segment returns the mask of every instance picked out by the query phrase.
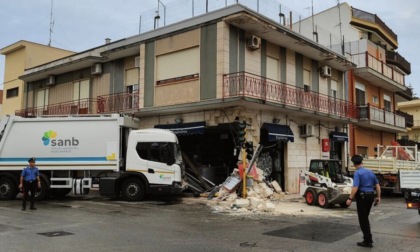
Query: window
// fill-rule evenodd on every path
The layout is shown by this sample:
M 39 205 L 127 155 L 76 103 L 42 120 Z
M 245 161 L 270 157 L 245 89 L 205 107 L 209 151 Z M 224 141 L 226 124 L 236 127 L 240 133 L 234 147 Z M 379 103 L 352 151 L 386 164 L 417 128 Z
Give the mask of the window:
M 363 157 L 363 158 L 367 158 L 368 156 L 368 147 L 364 146 L 357 146 L 357 151 L 356 155 L 357 154 Z
M 174 145 L 173 143 L 163 142 L 139 142 L 138 144 L 137 142 L 136 150 L 140 158 L 145 160 L 162 163 L 167 163 L 170 158 L 174 158 Z
M 89 84 L 89 80 L 84 80 L 82 81 L 74 82 L 73 85 L 73 100 L 75 100 L 88 99 L 90 95 L 89 93 L 90 91 Z
M 279 72 L 280 67 L 279 64 L 279 60 L 275 58 L 267 56 L 267 78 L 275 80 L 280 81 L 280 70 Z
M 379 102 L 378 96 L 373 96 L 372 99 L 372 103 L 376 104 L 380 103 Z
M 306 69 L 304 69 L 303 72 L 303 78 L 304 90 L 305 92 L 309 92 L 311 89 L 311 71 Z
M 335 80 L 331 80 L 331 83 L 330 96 L 334 98 L 335 99 L 337 98 L 337 94 L 338 82 Z
M 365 90 L 365 86 L 361 84 L 357 83 L 356 84 L 356 105 L 364 105 L 366 104 L 366 100 L 365 95 L 366 97 Z
M 131 69 L 127 69 L 125 72 L 125 84 L 126 86 L 139 84 L 139 69 L 137 68 L 133 68 Z
M 200 65 L 200 54 L 199 47 L 195 47 L 157 56 L 156 60 L 156 64 L 157 84 L 164 84 L 172 82 L 183 81 L 191 79 L 197 79 L 199 75 Z
M 42 90 L 38 90 L 36 93 L 36 107 L 42 108 L 46 108 L 48 105 L 49 95 L 49 91 L 48 89 L 44 89 Z
M 8 98 L 17 97 L 19 94 L 19 88 L 17 87 L 9 89 L 6 92 L 6 98 Z
M 384 109 L 387 111 L 392 111 L 391 106 L 391 97 L 385 94 L 384 95 Z

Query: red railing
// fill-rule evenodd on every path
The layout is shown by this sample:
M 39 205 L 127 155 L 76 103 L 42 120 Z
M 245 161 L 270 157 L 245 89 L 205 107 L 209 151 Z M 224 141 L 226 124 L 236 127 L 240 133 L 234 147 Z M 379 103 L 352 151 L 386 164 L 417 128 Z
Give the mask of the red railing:
M 92 99 L 83 99 L 79 100 L 75 100 L 67 102 L 48 105 L 39 107 L 29 108 L 21 110 L 15 111 L 15 115 L 25 117 L 29 117 L 57 115 L 69 115 L 88 114 L 92 114 L 96 109 L 96 100 Z
M 292 107 L 303 109 L 315 112 L 320 112 L 350 119 L 356 119 L 356 106 L 352 103 L 326 95 L 283 83 L 256 75 L 244 72 L 238 72 L 224 75 L 223 92 L 223 98 L 242 96 L 243 97 L 249 97 L 277 103 Z
M 139 108 L 139 94 L 138 92 L 132 93 L 125 92 L 123 93 L 119 93 L 110 95 L 100 96 L 97 97 L 97 113 L 124 112 L 122 111 L 133 110 L 138 110 Z

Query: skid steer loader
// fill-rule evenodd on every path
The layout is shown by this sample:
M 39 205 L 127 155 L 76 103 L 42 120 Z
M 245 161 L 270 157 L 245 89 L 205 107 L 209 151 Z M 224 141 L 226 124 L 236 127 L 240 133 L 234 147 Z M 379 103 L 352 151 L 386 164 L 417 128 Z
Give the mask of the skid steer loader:
M 348 207 L 345 202 L 349 197 L 353 183 L 353 179 L 349 177 L 344 176 L 342 172 L 341 165 L 339 160 L 323 159 L 315 159 L 311 161 L 309 171 L 305 170 L 301 171 L 299 180 L 300 186 L 300 193 L 305 198 L 307 205 L 318 205 L 323 208 L 326 208 L 335 204 L 339 204 L 342 208 Z

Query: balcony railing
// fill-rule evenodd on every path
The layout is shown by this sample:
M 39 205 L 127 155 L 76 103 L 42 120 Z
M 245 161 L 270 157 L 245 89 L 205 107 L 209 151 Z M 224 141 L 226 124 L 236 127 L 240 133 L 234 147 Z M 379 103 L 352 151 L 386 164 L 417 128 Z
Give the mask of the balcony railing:
M 48 116 L 55 115 L 68 115 L 89 114 L 93 114 L 96 110 L 96 99 L 80 99 L 82 100 L 77 100 L 66 102 L 48 105 L 44 106 L 29 108 L 21 110 L 16 111 L 15 114 L 16 115 L 24 117 Z
M 398 37 L 376 14 L 372 14 L 368 12 L 354 8 L 352 8 L 352 13 L 353 17 L 355 17 L 369 22 L 378 24 L 381 28 L 385 30 L 395 41 L 398 41 Z
M 223 98 L 236 97 L 248 97 L 281 104 L 286 106 L 309 110 L 315 112 L 319 112 L 349 119 L 356 119 L 356 108 L 353 104 L 343 100 L 308 90 L 269 79 L 256 75 L 244 72 L 238 72 L 224 75 L 223 92 Z
M 410 62 L 409 62 L 397 52 L 390 51 L 386 51 L 386 57 L 387 63 L 389 63 L 397 66 L 405 72 L 405 73 L 410 74 L 411 74 L 411 66 Z
M 102 113 L 121 112 L 131 110 L 139 110 L 139 92 L 131 93 L 125 92 L 123 93 L 119 93 L 110 95 L 100 96 L 97 97 L 97 113 Z
M 352 55 L 352 60 L 357 66 L 357 68 L 362 68 L 367 67 L 374 70 L 379 73 L 396 82 L 404 86 L 405 85 L 404 76 L 404 75 L 396 71 L 390 66 L 377 59 L 373 56 L 371 55 L 367 52 L 363 53 L 357 54 Z
M 402 128 L 406 128 L 405 117 L 389 111 L 382 109 L 376 107 L 369 104 L 366 105 L 362 105 L 358 106 L 358 114 L 357 116 L 360 121 L 367 120 L 368 120 L 385 124 Z
M 396 114 L 405 118 L 405 123 L 407 128 L 409 128 L 413 127 L 414 123 L 414 119 L 413 115 L 407 113 L 400 110 L 398 110 L 397 109 Z
M 48 116 L 61 115 L 78 115 L 85 114 L 118 113 L 134 110 L 138 110 L 139 106 L 139 95 L 137 91 L 136 93 L 119 93 L 111 95 L 102 96 L 98 96 L 97 99 L 86 99 L 76 100 L 44 106 L 31 108 L 15 111 L 15 115 L 26 117 Z

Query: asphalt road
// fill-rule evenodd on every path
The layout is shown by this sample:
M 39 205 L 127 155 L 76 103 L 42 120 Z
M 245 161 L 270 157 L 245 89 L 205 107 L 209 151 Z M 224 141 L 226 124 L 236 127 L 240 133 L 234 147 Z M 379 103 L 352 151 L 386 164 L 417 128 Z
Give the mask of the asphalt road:
M 68 197 L 62 200 L 51 200 L 37 203 L 38 210 L 21 212 L 21 200 L 0 202 L 0 251 L 201 251 L 364 251 L 368 249 L 356 247 L 356 242 L 361 241 L 362 235 L 358 226 L 355 204 L 348 209 L 318 209 L 320 214 L 312 215 L 286 214 L 277 216 L 267 215 L 232 215 L 214 212 L 202 199 L 186 198 L 152 198 L 147 201 L 131 203 L 111 200 L 98 197 L 94 194 L 88 197 Z M 374 240 L 374 247 L 371 251 L 417 251 L 420 246 L 420 215 L 415 211 L 405 209 L 403 197 L 386 197 L 381 205 L 373 209 L 371 218 Z M 307 205 L 302 202 L 302 208 Z M 329 211 L 334 211 L 333 217 Z

